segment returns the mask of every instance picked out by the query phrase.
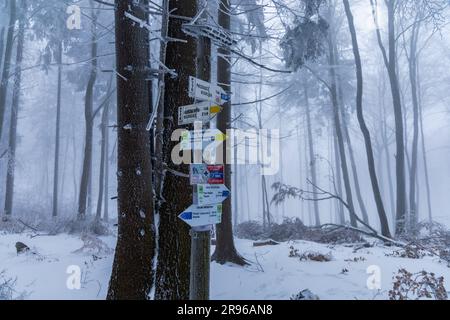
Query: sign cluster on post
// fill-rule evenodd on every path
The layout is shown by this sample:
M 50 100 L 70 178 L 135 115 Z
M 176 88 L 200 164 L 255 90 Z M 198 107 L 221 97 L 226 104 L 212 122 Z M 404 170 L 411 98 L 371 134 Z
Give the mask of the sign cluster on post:
M 222 202 L 229 197 L 230 192 L 224 184 L 224 165 L 210 165 L 203 163 L 202 164 L 190 164 L 190 184 L 194 186 L 194 195 L 193 204 L 179 215 L 179 218 L 194 228 L 207 226 L 217 224 L 221 222 L 222 210 Z M 179 125 L 184 125 L 191 124 L 197 121 L 206 122 L 211 121 L 212 117 L 222 110 L 221 105 L 229 101 L 230 97 L 221 87 L 191 76 L 189 79 L 189 97 L 201 102 L 191 105 L 179 107 Z M 203 131 L 198 134 L 193 134 L 189 131 L 182 135 L 181 146 L 181 150 L 194 150 L 198 146 L 203 149 L 205 135 Z M 216 130 L 207 135 L 206 143 L 214 141 L 224 140 L 224 135 L 218 130 Z

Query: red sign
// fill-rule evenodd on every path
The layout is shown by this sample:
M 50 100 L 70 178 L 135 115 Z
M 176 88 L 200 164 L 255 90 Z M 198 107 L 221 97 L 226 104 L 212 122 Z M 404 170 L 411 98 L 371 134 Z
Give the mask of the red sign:
M 205 184 L 224 184 L 224 165 L 218 165 L 196 164 L 190 164 L 190 185 Z

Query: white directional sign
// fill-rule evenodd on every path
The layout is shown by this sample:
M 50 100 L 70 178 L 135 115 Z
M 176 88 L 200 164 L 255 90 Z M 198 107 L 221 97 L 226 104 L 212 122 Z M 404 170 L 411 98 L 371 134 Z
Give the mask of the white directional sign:
M 207 102 L 202 102 L 197 104 L 189 105 L 179 107 L 178 112 L 178 125 L 184 125 L 191 124 L 197 121 L 205 122 L 209 122 L 213 115 L 221 111 L 221 107 L 217 106 L 211 106 L 211 102 L 205 101 Z
M 197 193 L 198 205 L 202 205 L 219 204 L 226 200 L 230 196 L 230 192 L 226 186 L 222 184 L 216 185 L 205 184 L 197 185 Z
M 190 75 L 189 82 L 189 97 L 202 101 L 210 101 L 220 105 L 224 104 L 229 101 L 230 101 L 230 97 L 221 87 L 191 76 Z
M 202 206 L 198 205 L 192 205 L 179 215 L 179 218 L 188 224 L 192 227 L 197 227 L 204 226 L 221 223 L 222 209 L 222 204 L 218 204 L 214 205 L 206 205 Z
M 185 130 L 181 135 L 180 150 L 202 150 L 204 149 L 213 142 L 225 141 L 226 137 L 220 130 L 216 129 L 209 129 L 205 130 L 191 131 Z

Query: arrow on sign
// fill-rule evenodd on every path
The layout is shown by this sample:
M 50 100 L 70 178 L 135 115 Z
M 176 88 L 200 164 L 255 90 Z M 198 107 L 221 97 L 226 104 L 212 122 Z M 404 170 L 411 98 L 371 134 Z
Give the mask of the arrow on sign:
M 192 227 L 197 227 L 204 226 L 221 223 L 222 207 L 221 203 L 214 205 L 207 205 L 203 206 L 197 205 L 192 205 L 180 214 L 178 217 Z
M 230 193 L 229 189 L 225 185 L 221 184 L 217 185 L 203 184 L 198 184 L 197 187 L 197 193 L 198 205 L 204 205 L 219 204 L 226 200 L 229 197 Z

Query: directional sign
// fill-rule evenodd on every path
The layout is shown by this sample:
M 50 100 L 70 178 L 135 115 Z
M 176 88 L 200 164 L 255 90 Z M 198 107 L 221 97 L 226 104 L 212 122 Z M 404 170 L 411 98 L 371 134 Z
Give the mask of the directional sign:
M 185 125 L 194 123 L 196 121 L 209 122 L 214 114 L 221 112 L 221 107 L 216 105 L 211 106 L 211 103 L 207 101 L 201 103 L 179 107 L 178 112 L 178 125 Z
M 189 82 L 189 97 L 202 101 L 210 101 L 216 103 L 220 105 L 224 104 L 232 99 L 221 87 L 191 76 L 190 75 Z
M 222 209 L 222 204 L 217 204 L 215 205 L 206 205 L 202 206 L 198 205 L 192 205 L 179 215 L 178 217 L 192 227 L 197 227 L 204 226 L 221 223 Z
M 181 135 L 180 150 L 203 150 L 209 145 L 213 142 L 225 141 L 226 137 L 220 130 L 216 129 L 209 129 L 205 130 L 191 131 L 185 130 Z
M 197 193 L 198 205 L 204 205 L 219 204 L 226 200 L 230 196 L 230 192 L 226 186 L 222 184 L 213 185 L 207 184 L 198 184 L 197 187 Z
M 205 184 L 224 184 L 224 165 L 218 165 L 196 164 L 190 164 L 190 185 Z

